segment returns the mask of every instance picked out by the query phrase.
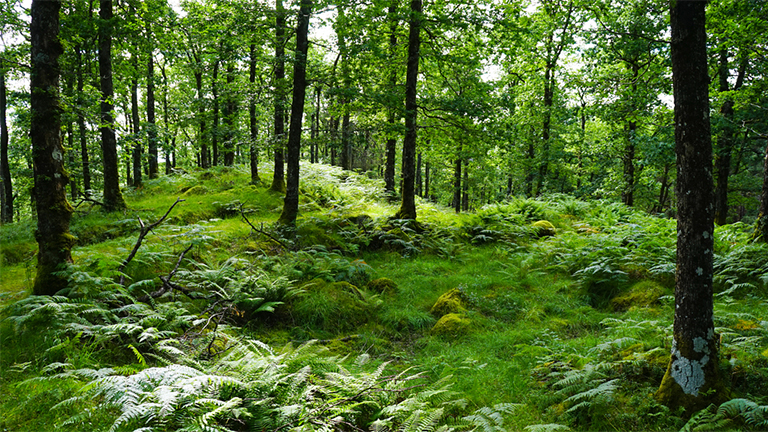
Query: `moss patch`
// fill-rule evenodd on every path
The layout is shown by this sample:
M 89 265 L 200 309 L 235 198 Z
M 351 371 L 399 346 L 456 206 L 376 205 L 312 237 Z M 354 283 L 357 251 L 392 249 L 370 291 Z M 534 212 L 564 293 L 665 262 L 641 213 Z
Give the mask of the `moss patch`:
M 445 335 L 454 336 L 461 335 L 467 332 L 472 322 L 467 317 L 462 314 L 454 313 L 449 313 L 440 318 L 437 323 L 432 327 L 431 333 L 438 335 Z
M 625 311 L 633 307 L 638 307 L 645 308 L 660 305 L 659 298 L 665 294 L 665 289 L 657 283 L 652 281 L 642 281 L 633 285 L 627 292 L 616 297 L 611 300 L 611 309 L 615 311 Z
M 396 291 L 397 285 L 395 282 L 390 279 L 386 278 L 379 278 L 369 281 L 366 287 L 370 290 L 375 292 L 384 294 L 393 293 Z
M 550 236 L 554 236 L 556 233 L 556 229 L 554 225 L 550 222 L 546 220 L 539 220 L 531 225 L 536 229 L 536 235 L 540 238 Z
M 437 318 L 443 317 L 444 315 L 451 314 L 459 314 L 465 312 L 466 308 L 462 299 L 462 293 L 458 288 L 454 288 L 440 296 L 430 310 L 430 313 Z

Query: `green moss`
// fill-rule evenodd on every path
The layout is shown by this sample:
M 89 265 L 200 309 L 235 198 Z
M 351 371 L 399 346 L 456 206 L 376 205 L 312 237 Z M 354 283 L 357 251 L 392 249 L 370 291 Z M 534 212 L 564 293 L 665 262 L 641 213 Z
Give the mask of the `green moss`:
M 448 314 L 455 314 L 462 313 L 467 310 L 463 301 L 461 292 L 458 288 L 454 288 L 440 296 L 430 310 L 430 313 L 434 316 L 438 318 Z
M 637 283 L 630 288 L 627 292 L 616 297 L 611 300 L 611 308 L 615 311 L 625 311 L 633 307 L 640 307 L 642 308 L 660 305 L 659 298 L 667 292 L 662 286 L 655 282 L 646 280 Z
M 370 305 L 366 302 L 364 294 L 355 286 L 347 282 L 336 282 L 330 283 L 320 279 L 315 279 L 303 285 L 305 293 L 298 298 L 292 301 L 290 306 L 293 324 L 329 332 L 346 332 L 357 328 L 367 322 L 371 316 Z
M 550 222 L 546 220 L 539 220 L 531 225 L 536 229 L 536 233 L 538 237 L 542 237 L 553 236 L 556 234 L 556 229 L 554 225 Z
M 189 196 L 204 195 L 208 193 L 209 192 L 207 188 L 205 186 L 201 185 L 196 185 L 188 188 L 184 188 L 179 192 L 182 192 L 182 196 L 189 197 Z
M 432 333 L 438 335 L 457 336 L 466 333 L 471 325 L 471 321 L 463 315 L 458 313 L 450 313 L 443 316 L 438 321 L 431 330 Z
M 385 294 L 389 293 L 393 293 L 396 291 L 397 285 L 395 282 L 390 279 L 386 278 L 380 278 L 369 281 L 366 287 L 370 290 L 376 292 Z

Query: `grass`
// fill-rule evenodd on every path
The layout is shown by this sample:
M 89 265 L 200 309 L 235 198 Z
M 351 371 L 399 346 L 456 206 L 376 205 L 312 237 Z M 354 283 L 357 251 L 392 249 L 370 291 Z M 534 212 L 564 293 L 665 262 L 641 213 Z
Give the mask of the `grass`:
M 660 382 L 668 360 L 673 308 L 667 296 L 657 301 L 633 293 L 632 287 L 644 282 L 670 296 L 673 280 L 674 222 L 647 216 L 615 203 L 578 201 L 567 196 L 513 200 L 461 216 L 432 203 L 419 202 L 420 229 L 387 220 L 397 207 L 382 200 L 380 182 L 333 167 L 303 164 L 302 210 L 295 238 L 284 237 L 272 228 L 283 199 L 263 185 L 248 185 L 248 174 L 242 167 L 197 170 L 147 181 L 143 189 L 125 191 L 129 211 L 112 214 L 83 209 L 73 217 L 73 230 L 81 240 L 72 253 L 81 273 L 80 301 L 106 297 L 99 308 L 123 303 L 107 293 L 117 287 L 115 270 L 136 242 L 139 224 L 158 220 L 178 197 L 184 199 L 146 240 L 126 272 L 134 297 L 163 286 L 158 276 L 170 274 L 182 250 L 193 244 L 173 281 L 205 298 L 189 299 L 178 293 L 167 294 L 139 311 L 137 305 L 99 312 L 107 321 L 102 326 L 44 323 L 20 333 L 12 327 L 14 302 L 25 298 L 34 275 L 33 260 L 20 251 L 34 249 L 31 220 L 0 227 L 5 257 L 0 268 L 0 299 L 5 307 L 1 323 L 0 427 L 10 430 L 53 430 L 84 407 L 68 406 L 52 411 L 53 404 L 77 394 L 86 382 L 77 379 L 51 380 L 51 361 L 63 362 L 59 369 L 113 367 L 125 373 L 181 360 L 214 369 L 236 340 L 255 338 L 276 347 L 317 339 L 332 355 L 371 355 L 371 368 L 388 361 L 398 372 L 413 367 L 434 382 L 449 378 L 454 392 L 467 403 L 461 414 L 500 403 L 521 404 L 504 416 L 509 431 L 560 424 L 576 430 L 677 430 L 686 422 L 682 413 L 670 413 L 650 398 Z M 764 404 L 768 398 L 768 326 L 768 250 L 746 243 L 748 228 L 738 225 L 717 228 L 716 260 L 719 295 L 716 299 L 716 324 L 723 337 L 723 371 L 734 393 Z M 438 297 L 457 287 L 470 327 L 453 334 L 434 334 L 431 329 L 440 318 L 429 313 Z M 66 430 L 107 430 L 115 416 L 100 410 L 89 422 Z M 379 293 L 366 289 L 368 280 L 385 277 L 397 284 L 395 290 Z M 556 235 L 542 237 L 532 224 L 543 219 L 554 224 Z M 168 357 L 167 341 L 182 347 L 183 357 Z M 612 309 L 611 299 L 624 295 L 621 310 Z M 241 218 L 241 209 L 260 232 L 256 232 Z

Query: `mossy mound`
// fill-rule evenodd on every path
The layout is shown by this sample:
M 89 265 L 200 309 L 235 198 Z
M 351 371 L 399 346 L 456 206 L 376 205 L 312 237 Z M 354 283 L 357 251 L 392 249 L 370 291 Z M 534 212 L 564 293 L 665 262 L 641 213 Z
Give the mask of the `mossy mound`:
M 184 196 L 189 196 L 204 195 L 209 192 L 205 186 L 201 185 L 197 185 L 193 186 L 187 187 L 182 188 L 179 192 Z
M 550 222 L 546 220 L 540 220 L 531 224 L 535 229 L 536 235 L 540 238 L 544 237 L 553 236 L 556 234 L 556 229 L 554 225 Z
M 615 311 L 625 311 L 633 307 L 638 307 L 645 308 L 655 306 L 659 304 L 659 298 L 665 294 L 665 290 L 662 286 L 655 282 L 646 280 L 636 283 L 626 292 L 614 298 L 610 301 L 611 309 Z
M 358 328 L 367 323 L 370 316 L 370 306 L 359 288 L 347 282 L 327 282 L 321 279 L 314 279 L 304 285 L 305 292 L 290 304 L 292 318 L 295 325 L 332 332 L 346 332 Z
M 456 313 L 450 313 L 443 316 L 438 321 L 431 330 L 432 334 L 441 335 L 455 336 L 465 334 L 469 329 L 472 321 L 462 314 Z
M 440 296 L 430 310 L 430 313 L 437 318 L 443 317 L 448 314 L 459 314 L 465 312 L 466 308 L 463 301 L 461 292 L 458 288 L 454 288 Z
M 390 279 L 386 278 L 380 278 L 369 281 L 366 287 L 368 289 L 375 292 L 385 294 L 390 293 L 394 293 L 397 287 L 396 283 Z
M 336 234 L 331 231 L 321 228 L 314 224 L 305 223 L 298 226 L 296 230 L 296 239 L 300 246 L 304 248 L 319 245 L 323 246 L 329 250 L 347 250 L 346 246 L 343 240 Z

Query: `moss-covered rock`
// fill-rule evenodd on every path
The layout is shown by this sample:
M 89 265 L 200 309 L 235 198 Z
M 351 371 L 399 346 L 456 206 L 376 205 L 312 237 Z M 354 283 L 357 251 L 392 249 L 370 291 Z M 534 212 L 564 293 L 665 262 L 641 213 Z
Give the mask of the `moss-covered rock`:
M 208 189 L 202 185 L 194 185 L 196 186 L 186 187 L 181 189 L 182 196 L 187 196 L 204 195 L 208 193 Z
M 550 222 L 546 220 L 540 220 L 531 224 L 535 229 L 536 235 L 540 238 L 550 236 L 554 236 L 556 233 L 556 229 L 554 225 Z
M 303 285 L 305 292 L 298 298 L 293 300 L 290 305 L 290 314 L 295 325 L 331 332 L 344 332 L 356 329 L 368 322 L 371 315 L 370 306 L 359 288 L 347 282 L 327 282 L 321 279 L 315 279 Z
M 659 298 L 666 293 L 665 289 L 656 282 L 647 280 L 636 283 L 626 292 L 612 299 L 610 303 L 612 310 L 617 311 L 625 311 L 633 307 L 651 307 L 659 304 Z
M 463 300 L 461 292 L 458 288 L 454 288 L 440 296 L 430 310 L 430 313 L 437 318 L 442 317 L 447 314 L 459 314 L 465 312 L 466 308 Z
M 390 279 L 386 278 L 380 278 L 369 281 L 366 287 L 370 290 L 374 292 L 385 294 L 394 293 L 397 287 L 396 283 Z
M 450 313 L 441 317 L 431 330 L 432 334 L 452 336 L 457 336 L 465 333 L 468 331 L 472 321 L 463 314 L 455 313 Z

